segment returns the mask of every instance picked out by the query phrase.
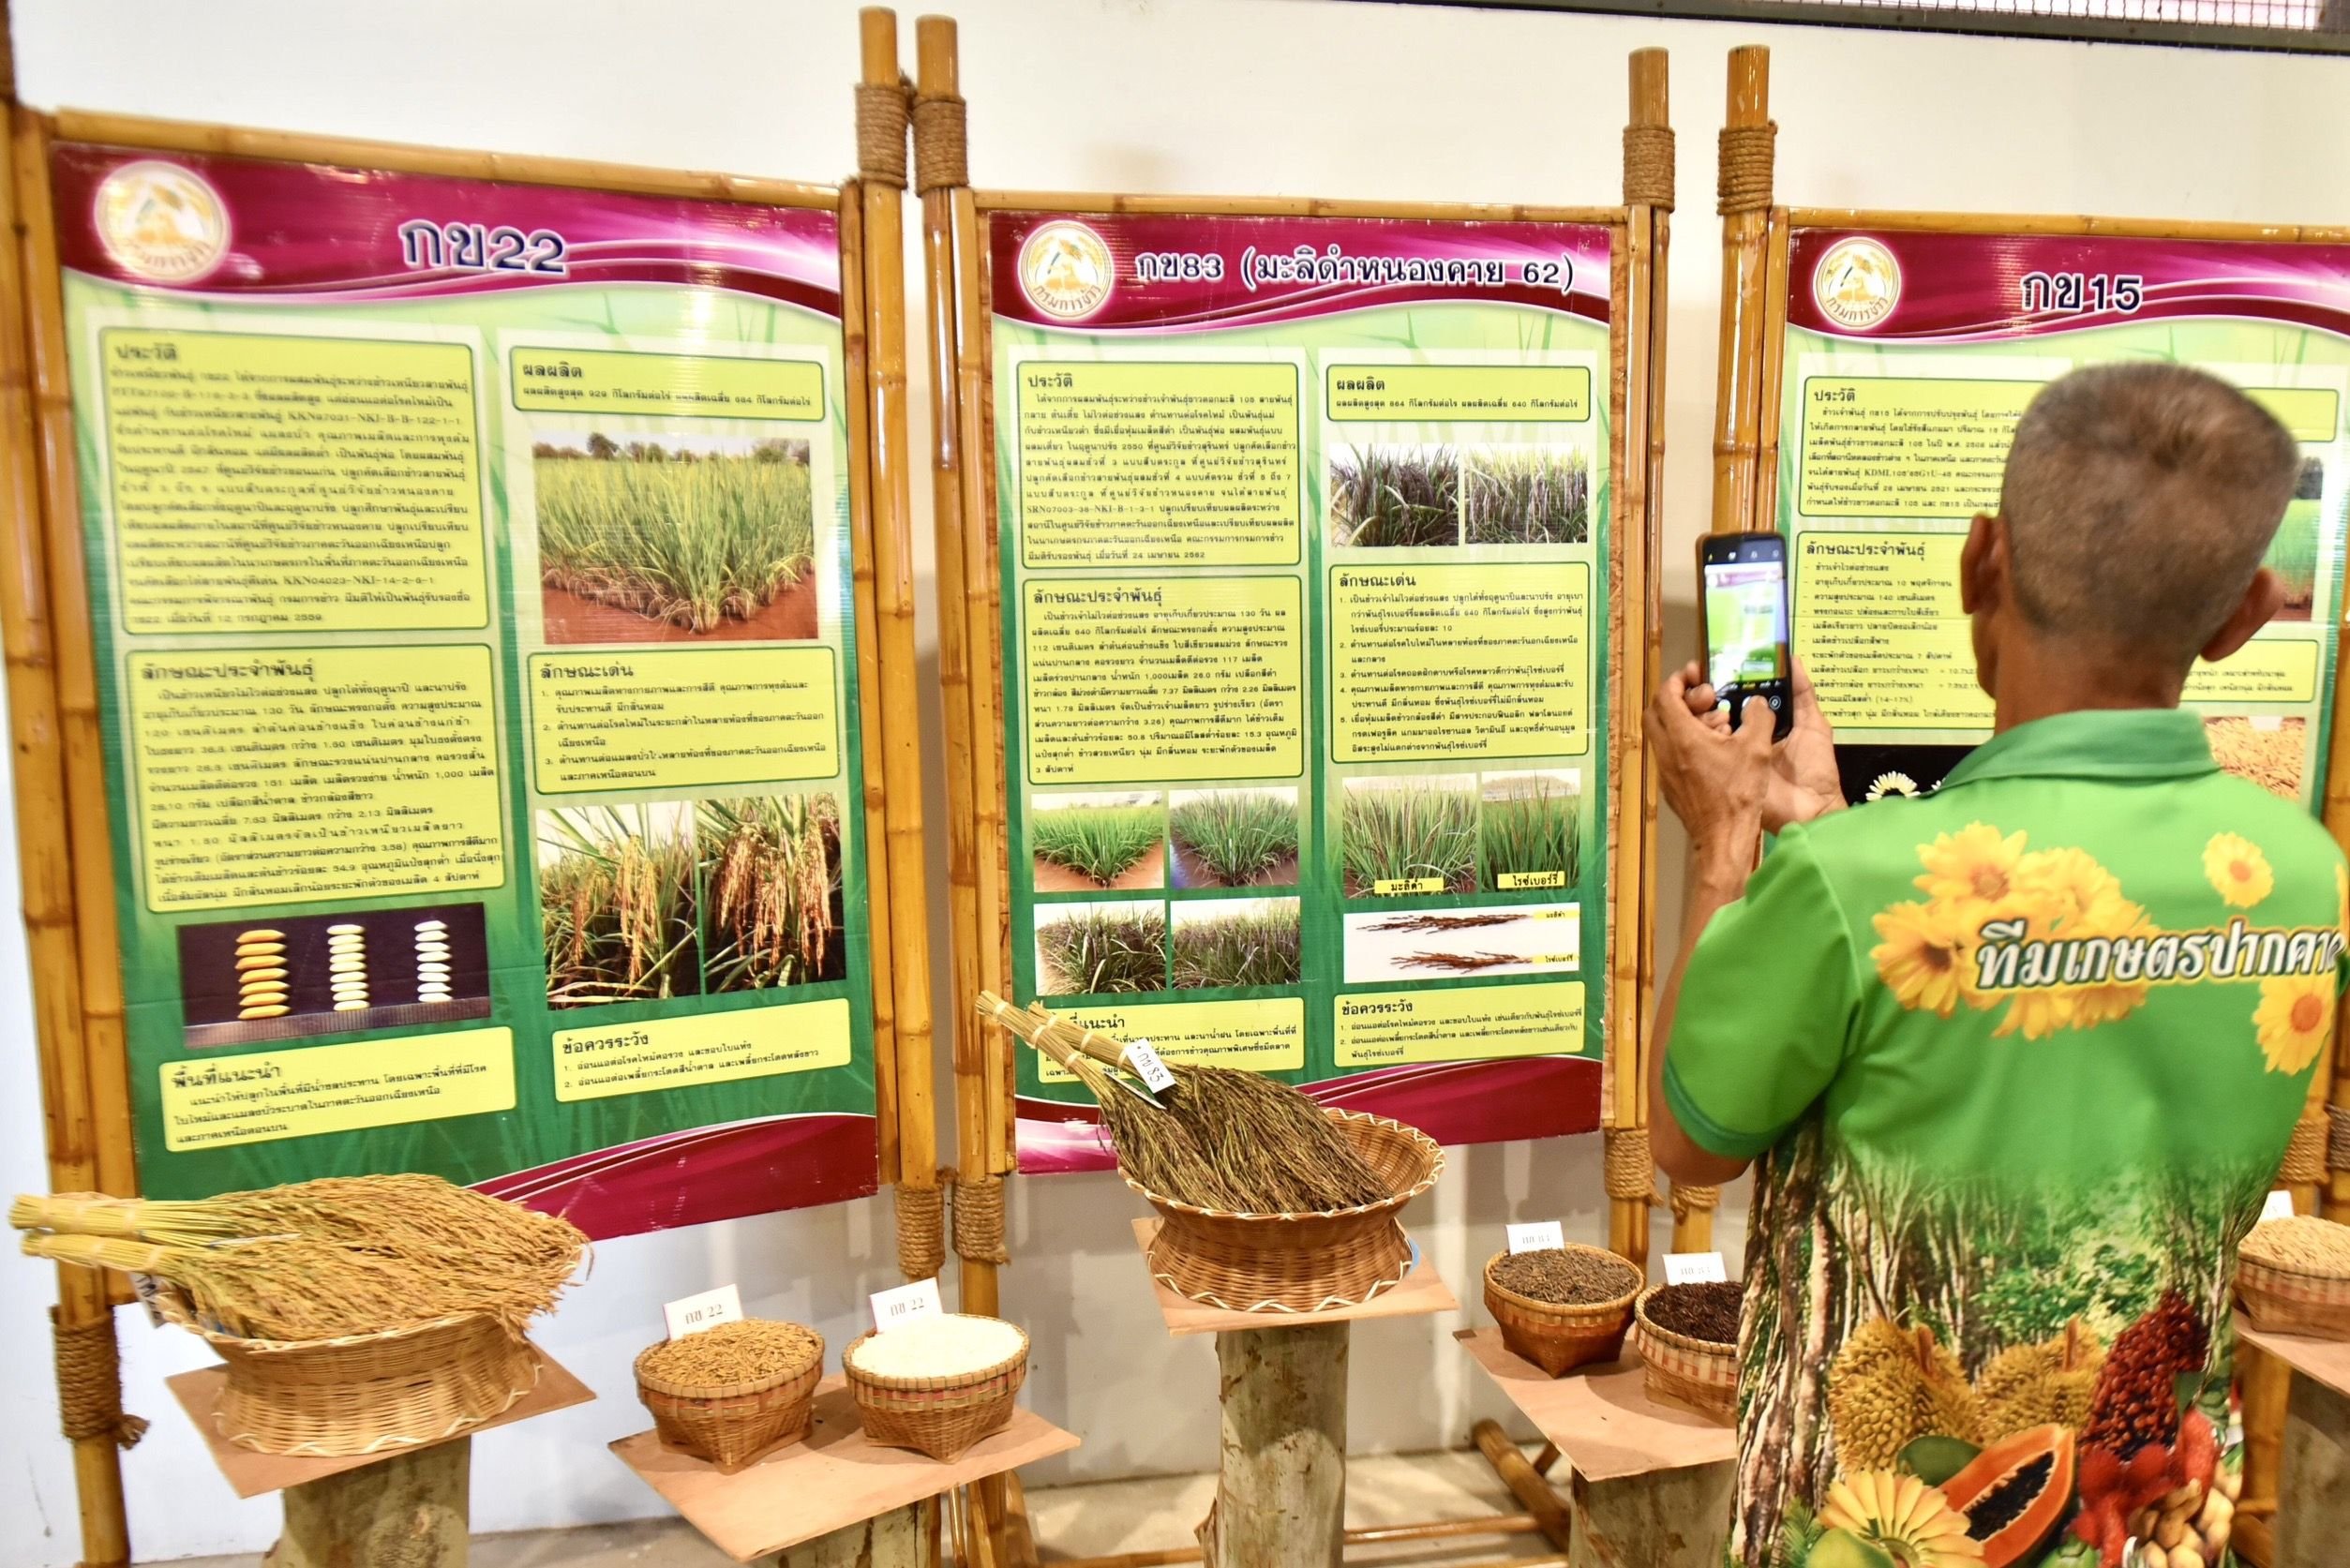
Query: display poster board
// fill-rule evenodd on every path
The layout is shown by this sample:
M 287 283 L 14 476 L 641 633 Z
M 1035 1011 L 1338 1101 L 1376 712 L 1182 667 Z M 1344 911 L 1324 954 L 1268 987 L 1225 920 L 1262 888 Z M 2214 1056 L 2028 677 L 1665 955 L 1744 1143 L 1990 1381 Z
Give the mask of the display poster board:
M 2187 363 L 2240 385 L 2289 426 L 2306 455 L 2302 478 L 2268 560 L 2286 582 L 2286 609 L 2239 653 L 2217 665 L 2198 665 L 2186 688 L 2223 767 L 2313 809 L 2320 799 L 2332 704 L 2350 465 L 2343 408 L 2350 386 L 2350 246 L 2092 233 L 1937 231 L 1892 222 L 1811 221 L 1794 214 L 1786 241 L 1786 327 L 1777 380 L 1776 520 L 1790 541 L 1793 637 L 1836 733 L 1845 793 L 1853 801 L 1927 792 L 1990 730 L 1991 700 L 1976 684 L 1968 620 L 1960 606 L 1956 560 L 1973 515 L 1995 510 L 2013 426 L 2040 386 L 2078 365 L 2148 359 Z
M 565 1213 L 597 1235 L 850 1198 L 876 1189 L 876 1109 L 849 498 L 850 452 L 837 192 L 804 187 L 798 203 L 674 197 L 61 142 L 50 158 L 122 948 L 129 1071 L 142 1191 L 169 1199 L 330 1174 L 421 1170 Z
M 1610 342 L 1620 232 L 1603 214 L 1545 221 L 997 209 L 986 212 L 1011 967 L 1015 992 L 1177 1060 L 1258 1069 L 1307 1086 L 1327 1104 L 1393 1115 L 1447 1142 L 1540 1137 L 1598 1127 L 1609 972 L 1611 600 L 1621 577 L 1612 510 L 1624 376 Z M 1111 1163 L 1085 1091 L 1025 1051 L 1018 1061 L 1018 1147 L 1024 1170 L 1098 1169 Z

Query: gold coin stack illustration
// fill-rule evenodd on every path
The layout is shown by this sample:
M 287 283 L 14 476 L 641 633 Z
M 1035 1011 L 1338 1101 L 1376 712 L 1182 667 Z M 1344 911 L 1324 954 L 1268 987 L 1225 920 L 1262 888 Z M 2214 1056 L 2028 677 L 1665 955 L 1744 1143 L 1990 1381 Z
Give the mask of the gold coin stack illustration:
M 445 922 L 435 918 L 416 922 L 414 929 L 414 942 L 416 963 L 416 998 L 419 1004 L 447 1004 L 452 1000 L 450 953 Z
M 240 933 L 234 951 L 234 966 L 239 981 L 239 1021 L 265 1020 L 284 1016 L 289 1010 L 288 969 L 282 931 L 257 929 Z
M 363 1011 L 369 1007 L 364 927 L 356 923 L 339 923 L 328 926 L 330 970 L 334 1011 Z

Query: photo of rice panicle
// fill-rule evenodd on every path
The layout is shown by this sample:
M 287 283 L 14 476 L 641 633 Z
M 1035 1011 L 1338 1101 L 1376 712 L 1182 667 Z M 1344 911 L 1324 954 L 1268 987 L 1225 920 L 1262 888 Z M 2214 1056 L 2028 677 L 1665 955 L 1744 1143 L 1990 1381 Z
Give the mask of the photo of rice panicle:
M 1298 899 L 1245 899 L 1181 903 L 1175 910 L 1173 974 L 1175 989 L 1192 990 L 1251 986 L 1287 986 L 1298 984 L 1302 976 L 1302 928 Z
M 1052 997 L 1090 994 L 1119 994 L 1162 991 L 1167 988 L 1167 917 L 1165 904 L 1153 901 L 1055 903 L 1037 907 L 1034 915 L 1040 994 Z
M 696 829 L 709 950 L 704 965 L 707 991 L 716 993 L 814 983 L 846 977 L 840 807 L 836 796 L 822 794 L 706 800 L 697 804 Z
M 536 814 L 537 870 L 548 1004 L 558 1008 L 664 999 L 699 993 L 697 870 L 692 805 L 666 802 L 563 808 Z
M 1465 540 L 1470 545 L 1527 544 L 1556 545 L 1583 544 L 1590 540 L 1591 506 L 1591 465 L 1582 451 L 1553 446 L 1474 448 L 1465 458 L 1463 475 Z
M 1401 547 L 1458 545 L 1461 538 L 1460 501 L 1461 470 L 1459 455 L 1452 447 L 1393 444 L 1333 447 L 1327 467 L 1329 543 L 1342 547 Z

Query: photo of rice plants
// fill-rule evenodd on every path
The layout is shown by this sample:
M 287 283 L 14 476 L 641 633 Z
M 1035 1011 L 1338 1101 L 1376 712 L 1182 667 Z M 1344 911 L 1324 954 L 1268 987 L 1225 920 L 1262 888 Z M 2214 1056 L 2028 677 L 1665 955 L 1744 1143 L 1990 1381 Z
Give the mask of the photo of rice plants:
M 1488 978 L 1527 974 L 1570 972 L 1580 968 L 1580 904 L 1574 903 L 1541 903 L 1429 911 L 1347 913 L 1343 918 L 1343 972 L 1346 984 L 1404 979 Z
M 1174 988 L 1181 991 L 1251 986 L 1288 986 L 1299 983 L 1302 974 L 1301 906 L 1296 899 L 1244 899 L 1184 903 L 1175 907 L 1173 949 Z
M 1474 775 L 1357 779 L 1346 781 L 1340 810 L 1340 848 L 1345 897 L 1473 891 L 1476 887 L 1478 793 Z
M 1157 889 L 1165 886 L 1167 812 L 1161 796 L 1155 791 L 1102 794 L 1039 795 L 1031 797 L 1027 829 L 1033 859 L 1033 887 L 1040 892 Z
M 2299 481 L 2264 561 L 2283 582 L 2286 600 L 2276 620 L 2308 621 L 2314 614 L 2325 494 L 2325 468 L 2321 458 L 2306 458 Z
M 1463 462 L 1464 526 L 1468 545 L 1530 544 L 1572 545 L 1588 543 L 1591 536 L 1591 470 L 1583 451 L 1553 446 L 1517 446 L 1473 449 Z
M 1296 885 L 1299 850 L 1297 792 L 1294 788 L 1182 791 L 1171 795 L 1168 814 L 1174 886 L 1179 889 Z
M 804 441 L 691 436 L 647 440 L 591 431 L 579 436 L 541 438 L 531 448 L 543 613 L 546 641 L 559 644 L 713 640 L 805 640 L 818 635 L 810 448 Z
M 2203 721 L 2213 756 L 2223 770 L 2253 783 L 2289 801 L 2303 800 L 2307 746 L 2306 721 L 2298 716 L 2208 716 Z
M 1368 444 L 1333 446 L 1328 457 L 1329 538 L 1333 545 L 1355 547 L 1439 546 L 1460 544 L 1460 462 L 1452 447 L 1400 444 Z
M 844 925 L 840 805 L 835 795 L 820 794 L 705 800 L 696 806 L 696 838 L 707 946 L 703 966 L 704 989 L 711 993 L 764 990 L 846 978 L 847 957 Z
M 558 1008 L 666 999 L 699 993 L 697 880 L 693 805 L 666 802 L 563 808 L 536 814 L 536 854 L 548 1003 Z
M 1118 994 L 1161 991 L 1167 988 L 1167 918 L 1164 904 L 1157 902 L 1065 903 L 1038 907 L 1034 913 L 1040 995 Z
M 1492 890 L 1572 887 L 1579 880 L 1579 775 L 1571 769 L 1483 776 L 1478 835 L 1481 886 Z

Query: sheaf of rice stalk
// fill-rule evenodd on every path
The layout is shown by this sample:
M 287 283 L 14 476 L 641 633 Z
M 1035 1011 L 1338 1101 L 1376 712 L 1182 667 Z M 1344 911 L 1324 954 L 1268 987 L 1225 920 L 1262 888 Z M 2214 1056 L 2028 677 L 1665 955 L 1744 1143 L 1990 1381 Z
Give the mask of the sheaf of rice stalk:
M 1499 794 L 1489 784 L 1481 808 L 1478 837 L 1485 887 L 1499 888 L 1501 876 L 1561 872 L 1567 886 L 1579 880 L 1579 799 L 1557 780 L 1539 774 L 1503 781 Z
M 1169 813 L 1171 837 L 1217 887 L 1245 887 L 1296 858 L 1300 847 L 1295 802 L 1287 797 L 1257 791 L 1204 792 L 1176 801 Z
M 836 798 L 828 792 L 812 795 L 701 801 L 696 808 L 696 844 L 701 862 L 709 948 L 705 970 L 711 993 L 751 991 L 836 978 L 846 973 L 842 930 L 841 816 Z
M 549 1005 L 558 1008 L 658 999 L 698 993 L 695 852 L 690 834 L 662 818 L 663 807 L 638 803 L 545 811 L 538 814 L 540 901 Z
M 1477 850 L 1477 799 L 1473 789 L 1419 779 L 1392 784 L 1355 784 L 1346 789 L 1341 809 L 1340 851 L 1347 896 L 1369 895 L 1380 882 L 1439 879 L 1447 892 L 1474 890 Z
M 1580 451 L 1542 448 L 1514 448 L 1487 451 L 1475 455 L 1465 471 L 1465 534 L 1468 544 L 1581 544 L 1589 541 L 1591 488 L 1589 462 Z
M 1232 909 L 1186 907 L 1174 928 L 1174 987 L 1186 990 L 1250 986 L 1285 986 L 1298 984 L 1302 975 L 1302 937 L 1298 902 L 1281 899 L 1262 904 L 1244 903 Z
M 550 456 L 535 461 L 536 506 L 542 579 L 547 585 L 698 633 L 710 632 L 725 619 L 748 620 L 807 573 L 815 545 L 810 472 L 803 460 L 762 455 L 679 458 Z
M 1166 916 L 1162 905 L 1139 903 L 1133 905 L 1082 906 L 1064 912 L 1039 912 L 1035 930 L 1039 954 L 1045 967 L 1044 986 L 1055 994 L 1128 993 L 1166 990 Z
M 1452 545 L 1459 543 L 1460 464 L 1456 451 L 1444 447 L 1370 445 L 1334 453 L 1328 472 L 1331 541 L 1334 545 L 1357 547 Z
M 1093 806 L 1078 805 L 1038 810 L 1032 814 L 1029 830 L 1033 851 L 1045 860 L 1074 871 L 1106 887 L 1142 860 L 1162 841 L 1166 818 L 1159 806 Z

